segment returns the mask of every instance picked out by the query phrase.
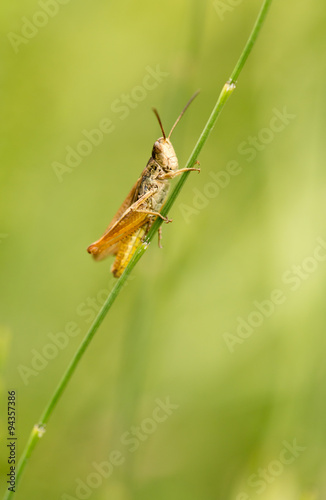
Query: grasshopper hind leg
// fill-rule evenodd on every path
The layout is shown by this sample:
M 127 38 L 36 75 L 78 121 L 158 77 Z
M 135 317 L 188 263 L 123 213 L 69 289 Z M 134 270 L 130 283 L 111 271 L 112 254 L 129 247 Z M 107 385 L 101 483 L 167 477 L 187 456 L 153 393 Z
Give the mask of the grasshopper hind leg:
M 111 267 L 111 271 L 115 278 L 119 278 L 125 269 L 135 252 L 138 247 L 142 244 L 144 236 L 145 236 L 148 230 L 147 226 L 142 226 L 133 233 L 122 240 L 120 244 L 119 249 L 117 253 L 116 258 Z

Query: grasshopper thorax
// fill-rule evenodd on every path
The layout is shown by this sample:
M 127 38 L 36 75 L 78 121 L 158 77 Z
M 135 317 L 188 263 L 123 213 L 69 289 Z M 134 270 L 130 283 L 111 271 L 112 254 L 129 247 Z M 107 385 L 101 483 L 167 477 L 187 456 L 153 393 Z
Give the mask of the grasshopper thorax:
M 178 168 L 178 161 L 174 149 L 170 140 L 166 137 L 162 137 L 155 141 L 153 146 L 152 153 L 152 157 L 156 163 L 160 165 L 163 170 L 174 170 Z

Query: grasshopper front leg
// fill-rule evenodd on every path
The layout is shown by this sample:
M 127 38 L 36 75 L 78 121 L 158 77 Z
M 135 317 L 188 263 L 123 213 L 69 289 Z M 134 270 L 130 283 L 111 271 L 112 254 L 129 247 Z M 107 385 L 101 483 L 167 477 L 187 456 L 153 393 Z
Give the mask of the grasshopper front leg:
M 165 180 L 172 179 L 179 175 L 180 175 L 185 172 L 192 171 L 196 171 L 200 172 L 200 168 L 183 168 L 175 171 L 172 170 L 168 172 L 162 173 L 157 177 L 160 180 Z

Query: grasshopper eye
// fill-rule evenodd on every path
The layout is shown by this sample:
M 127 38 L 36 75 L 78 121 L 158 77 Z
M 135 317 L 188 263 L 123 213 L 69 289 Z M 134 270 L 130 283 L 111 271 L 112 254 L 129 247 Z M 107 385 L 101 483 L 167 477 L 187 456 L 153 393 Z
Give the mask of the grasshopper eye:
M 153 146 L 152 152 L 152 156 L 155 158 L 156 158 L 162 154 L 163 150 L 161 143 L 158 141 L 156 141 Z
M 157 140 L 153 147 L 152 153 L 152 157 L 159 166 L 163 168 L 167 165 L 167 162 L 166 153 L 162 144 L 158 143 L 158 141 Z

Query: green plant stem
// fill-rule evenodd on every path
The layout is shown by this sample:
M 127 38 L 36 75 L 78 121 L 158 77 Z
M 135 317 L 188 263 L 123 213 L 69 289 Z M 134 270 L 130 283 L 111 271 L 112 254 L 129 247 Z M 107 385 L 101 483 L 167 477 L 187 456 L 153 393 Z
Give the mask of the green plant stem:
M 140 245 L 121 276 L 117 281 L 98 314 L 78 349 L 55 391 L 49 403 L 42 414 L 38 424 L 34 426 L 19 462 L 16 472 L 16 486 L 17 486 L 27 462 L 36 444 L 43 434 L 47 423 L 54 409 L 72 376 L 80 360 L 99 327 L 127 280 L 130 274 L 139 260 L 145 252 L 149 243 L 162 223 L 162 219 L 157 218 L 150 230 L 144 243 Z M 200 153 L 210 134 L 223 107 L 235 88 L 236 81 L 252 49 L 272 1 L 273 0 L 265 0 L 259 14 L 253 29 L 246 45 L 241 55 L 229 80 L 224 86 L 209 118 L 186 164 L 186 168 L 190 168 L 194 166 Z M 185 182 L 190 172 L 185 172 L 180 178 L 173 190 L 162 210 L 162 215 L 166 216 L 171 208 Z M 14 493 L 7 490 L 2 500 L 9 500 Z
M 44 433 L 46 425 L 56 405 L 73 374 L 81 358 L 112 305 L 121 290 L 125 284 L 133 268 L 147 248 L 147 244 L 145 243 L 139 247 L 137 254 L 134 255 L 122 276 L 118 279 L 86 335 L 74 356 L 71 362 L 59 383 L 49 403 L 40 418 L 38 424 L 34 426 L 31 433 L 18 465 L 16 473 L 16 483 L 17 485 L 27 461 L 31 453 L 37 442 Z M 13 493 L 7 490 L 3 500 L 8 500 Z
M 272 2 L 272 0 L 265 0 L 262 6 L 255 23 L 254 26 L 241 55 L 231 75 L 230 80 L 231 83 L 235 83 L 253 47 L 255 43 L 262 26 Z

